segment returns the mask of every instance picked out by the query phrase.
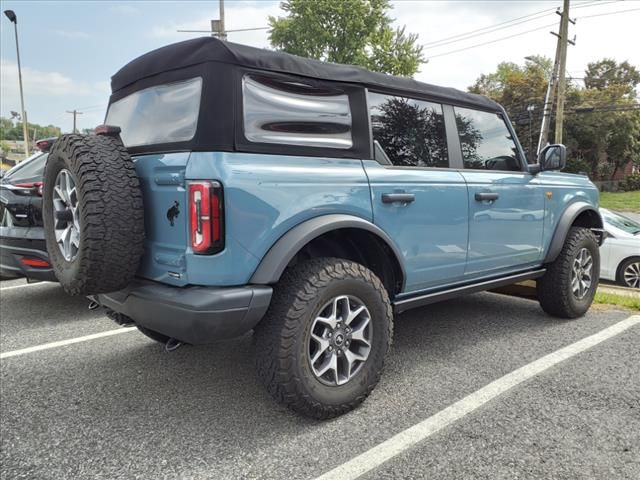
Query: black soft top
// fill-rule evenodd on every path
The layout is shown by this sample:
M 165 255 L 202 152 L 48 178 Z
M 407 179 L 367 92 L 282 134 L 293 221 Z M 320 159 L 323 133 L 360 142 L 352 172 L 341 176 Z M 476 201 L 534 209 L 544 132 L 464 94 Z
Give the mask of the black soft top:
M 154 50 L 133 60 L 118 71 L 111 79 L 112 92 L 114 93 L 143 79 L 163 73 L 182 69 L 204 63 L 215 62 L 274 72 L 291 74 L 329 81 L 335 81 L 375 88 L 418 94 L 436 98 L 449 103 L 473 106 L 489 110 L 501 111 L 501 106 L 484 96 L 468 93 L 452 88 L 442 87 L 420 82 L 409 78 L 393 76 L 369 71 L 359 67 L 319 61 L 285 53 L 256 48 L 219 40 L 213 37 L 202 37 L 173 44 Z

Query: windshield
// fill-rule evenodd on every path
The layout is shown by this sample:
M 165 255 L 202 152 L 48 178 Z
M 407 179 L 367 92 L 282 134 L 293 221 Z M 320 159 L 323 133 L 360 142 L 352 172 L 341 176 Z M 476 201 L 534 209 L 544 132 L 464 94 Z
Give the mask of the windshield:
M 610 225 L 633 235 L 636 235 L 640 233 L 640 224 L 622 215 L 606 210 L 602 210 L 602 215 L 605 222 Z
M 16 181 L 22 179 L 32 179 L 42 177 L 48 153 L 38 152 L 19 163 L 7 172 L 2 181 Z
M 109 125 L 119 126 L 121 130 L 121 137 L 125 146 L 129 147 L 180 142 L 191 140 L 195 134 L 199 112 L 202 83 L 202 79 L 198 77 L 185 81 L 152 87 L 138 91 L 126 97 L 111 104 L 108 110 L 105 123 Z

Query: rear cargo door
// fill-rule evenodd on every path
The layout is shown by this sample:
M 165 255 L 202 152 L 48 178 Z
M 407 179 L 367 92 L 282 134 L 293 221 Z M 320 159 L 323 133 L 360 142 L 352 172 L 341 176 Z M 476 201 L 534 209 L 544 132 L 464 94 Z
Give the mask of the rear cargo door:
M 134 157 L 136 170 L 142 186 L 145 217 L 145 250 L 142 263 L 138 272 L 139 276 L 153 280 L 180 286 L 188 283 L 185 256 L 188 244 L 187 197 L 185 186 L 185 172 L 190 153 L 186 152 L 141 155 Z

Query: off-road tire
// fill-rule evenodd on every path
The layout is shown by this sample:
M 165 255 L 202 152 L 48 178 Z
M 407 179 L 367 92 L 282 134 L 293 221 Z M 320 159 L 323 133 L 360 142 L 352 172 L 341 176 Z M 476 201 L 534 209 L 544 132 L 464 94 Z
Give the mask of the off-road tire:
M 379 278 L 372 272 L 360 264 L 338 258 L 317 258 L 291 267 L 285 272 L 277 285 L 267 314 L 255 329 L 257 374 L 261 382 L 275 399 L 293 410 L 306 416 L 321 419 L 331 418 L 348 412 L 364 401 L 379 381 L 392 338 L 393 314 L 388 294 Z M 371 315 L 373 337 L 369 356 L 359 372 L 346 384 L 338 386 L 329 386 L 320 382 L 311 371 L 307 357 L 307 341 L 312 322 L 324 304 L 334 296 L 343 295 L 355 295 L 364 302 Z
M 539 303 L 545 312 L 555 317 L 570 319 L 579 317 L 585 314 L 590 307 L 598 285 L 600 269 L 599 245 L 595 235 L 590 229 L 579 227 L 572 227 L 566 237 L 564 246 L 556 259 L 548 265 L 545 275 L 537 280 L 537 292 Z M 588 248 L 593 260 L 591 285 L 584 298 L 578 299 L 572 291 L 571 282 L 572 269 L 574 260 L 582 248 Z
M 143 253 L 144 231 L 144 216 L 141 187 L 132 161 L 119 138 L 111 136 L 70 134 L 61 136 L 53 146 L 45 165 L 43 198 L 44 226 L 48 254 L 55 275 L 67 293 L 74 295 L 85 295 L 110 292 L 124 288 L 133 279 Z M 65 260 L 55 239 L 53 201 L 53 187 L 58 174 L 62 168 L 70 171 L 76 184 L 79 209 L 80 239 L 77 255 L 70 261 Z
M 148 338 L 164 345 L 169 341 L 171 337 L 169 337 L 153 330 L 137 325 L 136 324 L 137 329 Z

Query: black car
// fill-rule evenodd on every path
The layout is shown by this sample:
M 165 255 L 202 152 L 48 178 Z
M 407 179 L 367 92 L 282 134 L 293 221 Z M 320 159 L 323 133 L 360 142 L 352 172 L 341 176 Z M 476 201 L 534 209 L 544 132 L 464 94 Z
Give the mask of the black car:
M 48 153 L 55 139 L 46 139 L 36 143 L 41 150 L 8 171 L 0 180 L 0 278 L 5 279 L 25 277 L 29 280 L 37 280 L 56 281 L 48 258 L 44 236 L 42 214 L 42 201 L 43 173 Z

